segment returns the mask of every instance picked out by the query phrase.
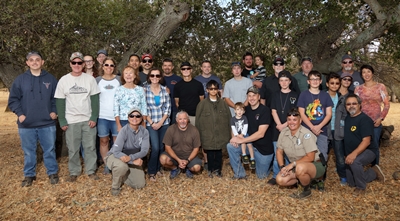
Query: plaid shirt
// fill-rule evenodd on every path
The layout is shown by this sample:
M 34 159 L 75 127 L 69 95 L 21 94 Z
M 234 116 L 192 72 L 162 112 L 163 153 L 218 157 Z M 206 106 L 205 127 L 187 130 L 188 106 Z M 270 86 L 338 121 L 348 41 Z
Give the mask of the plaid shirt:
M 155 96 L 151 90 L 150 85 L 146 85 L 146 94 L 147 112 L 148 116 L 152 119 L 153 122 L 159 122 L 162 118 L 165 114 L 166 115 L 170 116 L 171 112 L 171 101 L 170 96 L 166 90 L 166 87 L 160 85 L 161 89 L 160 94 L 159 92 L 160 100 L 160 104 L 156 105 L 154 97 L 156 97 Z M 168 116 L 166 120 L 165 120 L 163 125 L 169 125 L 170 120 Z M 148 121 L 145 125 L 150 126 L 149 122 Z

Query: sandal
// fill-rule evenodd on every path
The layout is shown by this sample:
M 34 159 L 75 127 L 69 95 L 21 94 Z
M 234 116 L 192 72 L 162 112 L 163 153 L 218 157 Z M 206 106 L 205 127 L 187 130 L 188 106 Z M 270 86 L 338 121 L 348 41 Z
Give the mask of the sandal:
M 149 176 L 149 180 L 153 182 L 156 182 L 155 174 L 150 174 Z

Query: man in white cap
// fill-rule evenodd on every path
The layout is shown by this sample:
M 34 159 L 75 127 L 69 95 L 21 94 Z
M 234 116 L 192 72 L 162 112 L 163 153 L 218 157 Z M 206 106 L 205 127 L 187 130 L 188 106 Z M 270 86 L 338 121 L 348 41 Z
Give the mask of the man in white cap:
M 95 172 L 97 167 L 96 162 L 97 159 L 95 141 L 96 141 L 96 124 L 99 113 L 99 95 L 100 91 L 97 85 L 95 78 L 82 72 L 84 65 L 85 65 L 82 53 L 78 52 L 74 52 L 70 58 L 70 66 L 72 71 L 61 78 L 57 86 L 55 94 L 56 104 L 60 126 L 65 133 L 66 141 L 68 147 L 69 159 L 68 165 L 70 174 L 68 182 L 75 182 L 81 173 L 81 164 L 79 156 L 80 145 L 82 145 L 84 152 L 84 156 L 85 171 L 89 178 L 96 180 L 99 179 Z
M 345 73 L 350 74 L 350 77 L 351 75 L 353 81 L 349 88 L 349 90 L 354 91 L 356 87 L 364 83 L 364 81 L 361 76 L 360 72 L 354 70 L 354 62 L 352 56 L 348 54 L 347 54 L 342 57 L 342 65 L 341 63 L 342 70 L 337 73 L 340 75 L 340 76 Z

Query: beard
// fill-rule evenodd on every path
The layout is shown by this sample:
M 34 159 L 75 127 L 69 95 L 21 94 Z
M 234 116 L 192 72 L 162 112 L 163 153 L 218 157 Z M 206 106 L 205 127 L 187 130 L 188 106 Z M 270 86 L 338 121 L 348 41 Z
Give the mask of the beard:
M 347 71 L 351 71 L 352 69 L 352 67 L 344 67 L 344 70 Z
M 350 107 L 348 111 L 350 115 L 350 116 L 354 116 L 357 112 L 357 109 L 352 107 L 351 108 Z

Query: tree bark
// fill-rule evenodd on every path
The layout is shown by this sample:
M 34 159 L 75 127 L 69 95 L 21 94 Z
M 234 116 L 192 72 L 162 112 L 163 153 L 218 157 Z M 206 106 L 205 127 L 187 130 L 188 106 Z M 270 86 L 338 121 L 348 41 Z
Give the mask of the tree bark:
M 160 15 L 156 19 L 149 27 L 146 31 L 142 39 L 137 45 L 139 47 L 132 47 L 124 54 L 122 59 L 118 66 L 120 71 L 128 63 L 130 55 L 136 53 L 136 54 L 143 53 L 149 53 L 154 54 L 157 50 L 172 33 L 179 27 L 180 23 L 185 21 L 188 19 L 190 11 L 190 7 L 188 3 L 181 2 L 178 0 L 171 0 L 166 2 L 164 9 Z
M 0 64 L 0 78 L 1 80 L 8 89 L 10 89 L 13 82 L 18 75 L 23 73 L 23 71 L 21 67 L 10 64 Z

